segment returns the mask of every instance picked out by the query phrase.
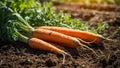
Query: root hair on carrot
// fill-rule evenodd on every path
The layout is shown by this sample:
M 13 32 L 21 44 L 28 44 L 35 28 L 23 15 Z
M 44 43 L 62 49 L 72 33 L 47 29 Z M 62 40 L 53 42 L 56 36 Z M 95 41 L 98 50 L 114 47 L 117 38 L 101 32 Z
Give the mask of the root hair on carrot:
M 94 50 L 88 46 L 84 44 L 80 43 L 79 43 L 83 49 L 85 47 L 86 48 L 93 52 L 94 55 L 98 57 L 99 57 L 97 53 L 94 51 L 96 50 Z
M 94 43 L 96 39 L 90 42 L 87 42 L 79 38 L 77 38 L 80 42 L 86 44 L 91 45 L 89 44 Z
M 62 54 L 63 56 L 63 60 L 62 64 L 65 64 L 65 57 L 68 56 L 73 60 L 72 56 L 66 52 L 64 50 Z

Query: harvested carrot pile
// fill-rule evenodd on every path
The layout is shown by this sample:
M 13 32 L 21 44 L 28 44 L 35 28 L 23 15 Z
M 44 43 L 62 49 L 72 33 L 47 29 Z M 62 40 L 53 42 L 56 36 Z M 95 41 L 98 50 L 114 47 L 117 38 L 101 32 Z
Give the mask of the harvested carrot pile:
M 50 43 L 49 42 L 54 42 L 58 44 L 60 44 L 68 47 L 77 48 L 79 46 L 83 46 L 88 47 L 86 46 L 79 41 L 79 39 L 80 39 L 87 42 L 87 41 L 92 42 L 101 43 L 103 38 L 102 36 L 98 35 L 88 32 L 76 30 L 69 29 L 61 27 L 62 28 L 58 27 L 56 27 L 50 26 L 52 27 L 47 26 L 39 27 L 41 28 L 36 28 L 36 29 L 29 25 L 30 24 L 25 21 L 27 20 L 25 20 L 17 13 L 10 12 L 12 13 L 8 18 L 7 22 L 2 23 L 3 27 L 1 26 L 3 30 L 4 30 L 6 31 L 1 31 L 1 35 L 3 34 L 7 34 L 4 36 L 8 37 L 4 40 L 3 38 L 2 41 L 8 40 L 9 41 L 19 41 L 27 43 L 32 48 L 48 51 L 53 52 L 59 54 L 65 55 L 69 55 L 69 54 L 62 50 L 56 47 Z M 88 48 L 90 49 L 89 46 Z M 26 34 L 27 32 L 27 36 Z M 48 42 L 46 41 L 50 41 Z

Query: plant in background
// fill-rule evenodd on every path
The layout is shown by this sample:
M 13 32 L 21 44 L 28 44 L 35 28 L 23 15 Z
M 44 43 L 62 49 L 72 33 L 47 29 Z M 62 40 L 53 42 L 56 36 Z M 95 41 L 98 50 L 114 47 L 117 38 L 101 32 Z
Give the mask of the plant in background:
M 110 26 L 106 23 L 100 24 L 102 23 L 98 23 L 98 28 L 96 29 L 100 35 L 103 31 L 104 30 Z

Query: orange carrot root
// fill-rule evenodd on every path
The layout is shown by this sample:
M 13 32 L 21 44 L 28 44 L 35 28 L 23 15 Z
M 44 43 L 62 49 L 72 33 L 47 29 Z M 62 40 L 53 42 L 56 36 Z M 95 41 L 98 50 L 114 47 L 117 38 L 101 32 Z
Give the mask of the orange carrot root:
M 59 54 L 61 54 L 61 50 L 57 48 L 46 42 L 42 40 L 35 38 L 31 38 L 31 40 L 30 38 L 28 42 L 30 47 L 33 48 L 37 49 L 44 50 L 52 52 Z
M 96 43 L 101 43 L 104 38 L 103 36 L 89 32 L 85 31 L 75 30 L 62 27 L 48 26 L 43 26 L 39 28 L 42 29 L 43 29 L 55 31 L 61 33 L 71 36 L 79 38 L 87 42 L 91 42 L 94 41 Z
M 75 47 L 79 46 L 79 40 L 75 38 L 61 33 L 49 30 L 41 29 L 35 29 L 33 32 L 33 37 L 34 37 L 47 41 L 58 43 L 66 45 L 68 47 L 77 48 Z
M 53 45 L 46 42 L 40 39 L 34 38 L 30 38 L 32 39 L 29 39 L 28 43 L 31 48 L 42 50 L 48 51 L 58 54 L 62 54 L 63 56 L 63 63 L 65 63 L 65 55 L 67 55 L 71 57 L 73 57 L 71 55 L 64 51 L 58 48 Z

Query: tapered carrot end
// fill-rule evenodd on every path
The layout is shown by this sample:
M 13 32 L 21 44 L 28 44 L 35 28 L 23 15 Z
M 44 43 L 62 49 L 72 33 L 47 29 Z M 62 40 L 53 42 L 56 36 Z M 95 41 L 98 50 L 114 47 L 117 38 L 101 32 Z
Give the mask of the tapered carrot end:
M 114 40 L 107 38 L 105 38 L 105 40 L 113 42 Z
M 106 38 L 102 36 L 100 36 L 101 40 L 103 41 L 114 42 L 114 40 L 107 38 Z

